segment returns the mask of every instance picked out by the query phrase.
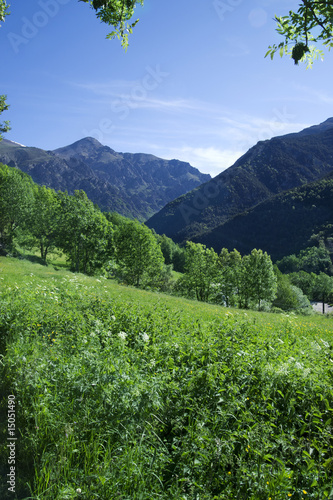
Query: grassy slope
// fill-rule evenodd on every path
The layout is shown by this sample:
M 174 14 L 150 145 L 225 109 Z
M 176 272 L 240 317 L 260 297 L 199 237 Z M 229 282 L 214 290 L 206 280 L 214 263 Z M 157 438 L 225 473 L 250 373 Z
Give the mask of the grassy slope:
M 0 284 L 13 287 L 18 286 L 26 282 L 28 278 L 32 273 L 36 279 L 49 280 L 59 283 L 67 276 L 76 276 L 80 282 L 92 288 L 105 289 L 109 297 L 132 304 L 139 304 L 145 308 L 155 310 L 156 306 L 166 306 L 175 313 L 180 313 L 191 322 L 195 320 L 210 321 L 218 320 L 225 315 L 233 315 L 240 319 L 247 319 L 260 329 L 264 328 L 277 331 L 284 329 L 286 322 L 292 322 L 300 332 L 306 331 L 326 336 L 333 340 L 333 322 L 330 318 L 319 315 L 307 317 L 291 315 L 280 315 L 271 313 L 252 311 L 245 311 L 238 309 L 228 308 L 164 294 L 147 291 L 120 285 L 114 281 L 102 278 L 90 277 L 81 274 L 73 275 L 65 268 L 59 267 L 64 265 L 64 261 L 58 258 L 47 267 L 37 264 L 33 264 L 27 260 L 19 260 L 12 258 L 0 258 Z
M 84 499 L 214 499 L 278 500 L 288 498 L 333 498 L 332 483 L 332 362 L 333 324 L 330 318 L 315 316 L 308 318 L 226 309 L 221 307 L 125 287 L 104 279 L 71 274 L 66 270 L 8 258 L 0 258 L 0 334 L 7 339 L 7 350 L 1 370 L 1 391 L 2 395 L 14 394 L 17 402 L 16 431 L 20 436 L 17 447 L 17 498 L 25 498 L 30 493 L 24 483 L 30 483 L 31 497 L 45 500 Z M 6 427 L 1 434 L 2 457 L 6 456 Z M 2 484 L 1 498 L 13 498 Z M 8 472 L 8 464 L 2 461 L 1 470 L 3 478 Z M 2 417 L 6 422 L 6 400 L 2 400 Z

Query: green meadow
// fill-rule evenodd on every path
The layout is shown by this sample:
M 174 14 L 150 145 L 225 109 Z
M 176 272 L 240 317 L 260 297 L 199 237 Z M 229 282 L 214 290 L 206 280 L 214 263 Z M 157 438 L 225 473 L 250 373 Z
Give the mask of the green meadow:
M 1 423 L 1 476 L 14 483 L 3 481 L 0 488 L 0 497 L 4 499 L 67 500 L 79 499 L 126 500 L 232 500 L 333 499 L 333 447 L 332 424 L 333 402 L 333 318 L 316 315 L 306 317 L 231 309 L 123 286 L 105 278 L 70 273 L 61 260 L 44 266 L 24 260 L 0 258 Z M 9 437 L 16 438 L 14 446 L 8 448 Z

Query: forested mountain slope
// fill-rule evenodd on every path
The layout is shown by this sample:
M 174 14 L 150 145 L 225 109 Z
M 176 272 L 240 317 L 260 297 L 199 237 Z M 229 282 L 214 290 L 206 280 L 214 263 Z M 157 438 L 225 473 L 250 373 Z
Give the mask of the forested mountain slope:
M 141 154 L 119 153 L 91 138 L 85 138 L 69 146 L 52 151 L 45 151 L 39 148 L 27 147 L 5 140 L 0 143 L 0 162 L 19 168 L 30 175 L 36 183 L 62 191 L 67 190 L 70 194 L 79 189 L 84 190 L 92 201 L 98 204 L 101 209 L 107 211 L 115 211 L 123 215 L 144 220 L 162 208 L 166 203 L 210 179 L 209 174 L 203 174 L 189 164 L 176 160 L 164 160 L 151 155 Z
M 166 205 L 162 210 L 147 221 L 147 225 L 161 234 L 165 234 L 178 242 L 190 239 L 202 242 L 201 235 L 220 227 L 235 216 L 244 212 L 280 193 L 301 186 L 319 179 L 333 171 L 333 117 L 321 124 L 307 129 L 299 133 L 287 135 L 260 142 L 243 155 L 234 165 L 206 183 Z
M 254 248 L 259 248 L 268 253 L 274 261 L 284 256 L 293 254 L 309 246 L 311 237 L 316 236 L 323 240 L 333 254 L 333 174 L 326 178 L 275 196 L 259 204 L 252 209 L 234 217 L 216 228 L 193 239 L 214 248 L 218 252 L 224 247 L 230 250 L 235 248 L 242 253 L 248 253 Z

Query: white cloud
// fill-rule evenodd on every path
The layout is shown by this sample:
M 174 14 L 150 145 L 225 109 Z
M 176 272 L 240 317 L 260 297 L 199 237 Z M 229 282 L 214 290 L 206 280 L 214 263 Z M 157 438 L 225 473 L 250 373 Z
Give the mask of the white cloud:
M 193 166 L 199 169 L 201 172 L 208 173 L 213 177 L 217 175 L 234 164 L 237 159 L 242 155 L 242 151 L 231 150 L 225 149 L 225 150 L 214 147 L 209 147 L 205 148 L 201 147 L 190 147 L 188 146 L 178 150 L 178 157 L 183 160 L 188 162 Z

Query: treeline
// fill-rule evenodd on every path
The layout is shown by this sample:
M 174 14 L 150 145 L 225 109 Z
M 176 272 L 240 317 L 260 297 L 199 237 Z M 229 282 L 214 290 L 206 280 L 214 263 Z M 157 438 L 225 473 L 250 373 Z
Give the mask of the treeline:
M 46 264 L 48 253 L 59 251 L 65 255 L 71 270 L 88 274 L 103 274 L 129 285 L 169 292 L 195 299 L 234 307 L 305 312 L 311 311 L 309 300 L 327 301 L 331 299 L 333 291 L 333 278 L 327 274 L 332 268 L 329 252 L 324 248 L 312 247 L 303 251 L 297 256 L 285 257 L 274 266 L 270 257 L 266 252 L 255 249 L 248 255 L 242 256 L 237 250 L 229 251 L 223 247 L 219 255 L 214 250 L 199 243 L 188 242 L 184 249 L 164 235 L 160 236 L 139 221 L 128 219 L 116 213 L 102 213 L 99 208 L 90 201 L 84 191 L 76 191 L 73 195 L 35 184 L 30 176 L 17 169 L 0 164 L 0 254 L 15 254 L 17 246 L 29 249 L 38 248 L 41 260 Z M 177 271 L 182 274 L 177 280 L 171 270 Z
M 178 280 L 176 288 L 183 294 L 201 301 L 206 301 L 244 308 L 256 306 L 260 309 L 264 301 L 270 303 L 275 299 L 277 288 L 277 279 L 273 269 L 273 265 L 270 256 L 261 250 L 253 249 L 251 254 L 242 256 L 236 249 L 230 252 L 224 248 L 219 255 L 213 250 L 199 243 L 188 242 L 186 247 L 185 262 L 185 271 L 182 277 Z
M 17 246 L 30 249 L 39 248 L 41 260 L 46 263 L 48 254 L 55 251 L 60 251 L 65 254 L 72 271 L 93 274 L 97 272 L 106 272 L 129 285 L 165 289 L 171 275 L 172 267 L 180 272 L 184 270 L 185 251 L 165 236 L 159 236 L 137 220 L 130 220 L 115 213 L 102 213 L 99 208 L 90 201 L 84 191 L 76 191 L 73 195 L 35 184 L 30 176 L 15 168 L 0 164 L 0 254 L 15 254 Z

